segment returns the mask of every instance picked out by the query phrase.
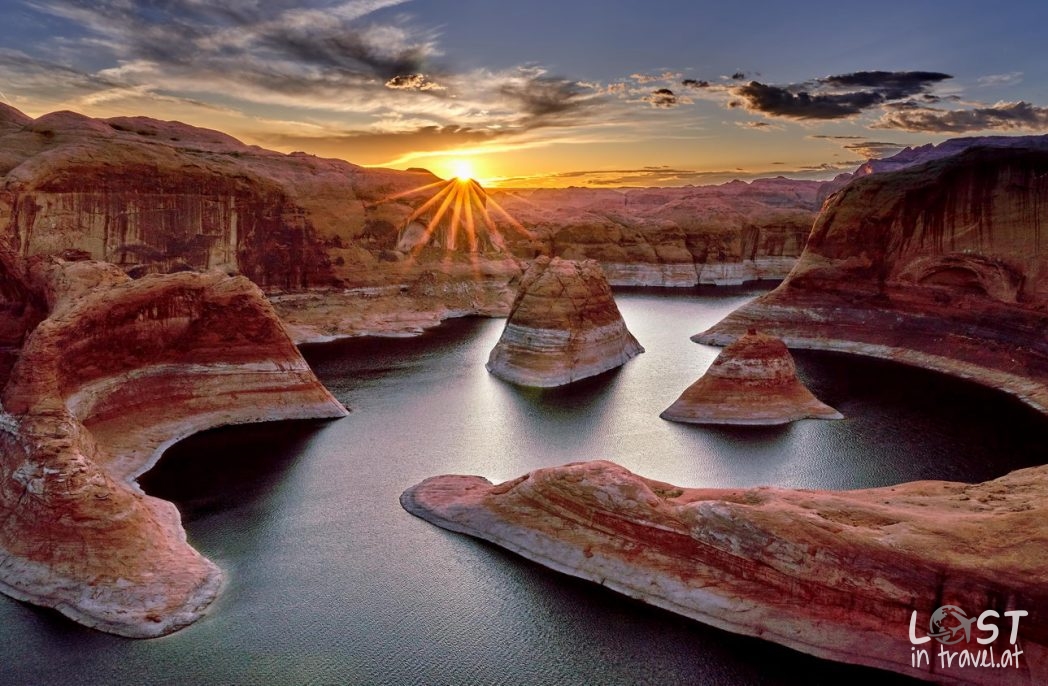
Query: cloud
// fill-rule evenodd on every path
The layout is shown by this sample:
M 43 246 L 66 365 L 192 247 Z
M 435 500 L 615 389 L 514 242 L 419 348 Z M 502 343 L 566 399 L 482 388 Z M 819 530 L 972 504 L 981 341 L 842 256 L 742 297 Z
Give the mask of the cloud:
M 710 82 L 706 80 L 698 80 L 689 78 L 681 81 L 681 85 L 687 88 L 698 89 L 704 89 L 710 87 Z
M 762 121 L 748 121 L 744 122 L 735 122 L 735 124 L 741 128 L 765 132 L 768 132 L 778 130 L 783 130 L 781 126 Z
M 608 187 L 641 186 L 649 187 L 717 184 L 737 179 L 750 180 L 775 176 L 817 180 L 829 178 L 843 171 L 850 171 L 863 161 L 851 160 L 842 162 L 803 166 L 785 170 L 781 169 L 784 163 L 776 162 L 777 168 L 751 171 L 742 169 L 698 170 L 666 166 L 651 166 L 645 167 L 596 170 L 576 170 L 541 176 L 504 178 L 498 181 L 499 187 L 562 187 L 568 185 L 583 185 Z
M 832 88 L 843 89 L 868 89 L 878 94 L 886 101 L 897 100 L 924 92 L 931 85 L 953 77 L 939 72 L 915 71 L 892 72 L 882 71 L 863 71 L 848 74 L 826 77 L 819 82 Z
M 811 140 L 823 140 L 842 143 L 842 148 L 859 155 L 866 159 L 880 158 L 890 156 L 904 149 L 906 145 L 893 142 L 871 141 L 865 136 L 855 135 L 830 135 L 821 134 L 808 136 Z
M 866 159 L 871 159 L 887 157 L 894 155 L 904 149 L 905 145 L 892 142 L 864 141 L 851 143 L 843 146 L 845 149 L 857 154 Z
M 248 0 L 220 3 L 184 0 L 145 3 L 123 0 L 31 0 L 31 8 L 77 25 L 78 33 L 25 49 L 29 54 L 0 48 L 0 82 L 16 103 L 33 102 L 32 108 L 70 108 L 108 117 L 121 106 L 158 117 L 175 112 L 190 121 L 212 125 L 220 119 L 200 115 L 207 102 L 223 112 L 227 131 L 252 141 L 292 149 L 315 142 L 312 148 L 367 164 L 411 154 L 425 154 L 427 144 L 444 151 L 450 144 L 482 145 L 544 128 L 548 138 L 578 137 L 574 127 L 590 124 L 615 87 L 602 92 L 535 67 L 455 72 L 442 63 L 437 31 L 417 26 L 411 15 L 374 12 L 404 4 L 406 0 Z M 92 72 L 56 65 L 47 58 L 51 53 L 74 65 L 102 65 Z M 279 111 L 280 124 L 264 118 L 262 107 Z M 168 100 L 179 106 L 163 107 Z
M 134 3 L 123 0 L 100 0 L 90 3 L 73 0 L 35 0 L 33 8 L 78 24 L 86 35 L 81 40 L 68 39 L 62 47 L 81 63 L 115 61 L 117 66 L 98 72 L 97 76 L 129 86 L 148 86 L 156 90 L 206 93 L 261 103 L 295 101 L 299 106 L 325 108 L 325 103 L 341 100 L 375 88 L 400 76 L 427 73 L 426 64 L 439 54 L 433 33 L 416 28 L 404 17 L 381 23 L 365 21 L 373 11 L 401 4 L 405 0 L 354 0 L 347 2 L 319 1 L 306 9 L 289 0 L 274 0 L 270 2 L 206 3 L 195 0 L 167 0 L 162 3 Z
M 737 81 L 746 79 L 746 74 L 740 71 L 736 71 L 738 72 L 733 73 L 730 78 Z
M 431 80 L 426 74 L 416 73 L 412 74 L 394 76 L 385 83 L 385 87 L 396 90 L 414 90 L 421 91 L 444 90 L 446 88 Z
M 929 133 L 963 133 L 987 130 L 1021 131 L 1048 131 L 1048 107 L 1037 106 L 1023 101 L 1015 102 L 1004 102 L 966 109 L 947 110 L 919 106 L 913 103 L 903 103 L 888 109 L 873 127 L 877 128 Z
M 635 73 L 630 75 L 631 79 L 640 84 L 647 84 L 661 82 L 670 82 L 675 81 L 681 77 L 681 73 L 667 71 L 657 74 L 651 74 Z
M 1010 73 L 994 74 L 977 78 L 977 84 L 980 86 L 1000 86 L 1017 84 L 1022 81 L 1023 72 L 1019 71 L 1009 72 Z
M 305 133 L 256 133 L 253 138 L 267 145 L 283 149 L 323 149 L 326 154 L 339 154 L 347 159 L 378 158 L 388 155 L 390 150 L 412 150 L 445 151 L 483 144 L 505 135 L 504 131 L 478 129 L 456 126 L 427 125 L 408 130 L 381 132 L 328 129 L 319 129 Z
M 767 116 L 801 120 L 829 120 L 853 117 L 873 107 L 924 93 L 935 84 L 952 77 L 944 73 L 917 71 L 902 72 L 865 71 L 827 77 L 809 82 L 784 86 L 770 85 L 754 81 L 734 87 L 730 91 L 734 99 L 729 102 L 729 107 L 738 107 Z
M 661 88 L 653 91 L 641 100 L 647 102 L 653 107 L 667 109 L 676 107 L 680 102 L 678 96 L 671 90 L 667 88 Z
M 519 108 L 525 115 L 517 125 L 526 128 L 533 128 L 554 123 L 567 124 L 574 118 L 592 108 L 600 102 L 599 98 L 575 81 L 560 77 L 548 76 L 541 70 L 521 70 L 519 76 L 510 79 L 499 87 L 499 91 L 515 108 Z

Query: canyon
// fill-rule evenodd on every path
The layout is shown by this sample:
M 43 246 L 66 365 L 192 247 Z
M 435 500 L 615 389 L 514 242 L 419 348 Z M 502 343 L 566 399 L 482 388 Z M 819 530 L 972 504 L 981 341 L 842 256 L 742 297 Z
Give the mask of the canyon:
M 150 275 L 134 281 L 113 264 L 42 256 L 26 261 L 7 251 L 0 255 L 0 280 L 5 298 L 3 322 L 9 340 L 24 339 L 15 361 L 5 374 L 0 422 L 0 591 L 15 598 L 53 608 L 81 624 L 129 637 L 151 637 L 170 633 L 200 618 L 221 589 L 222 571 L 188 544 L 174 504 L 143 494 L 136 481 L 174 441 L 214 426 L 274 420 L 344 417 L 346 411 L 317 380 L 259 289 L 247 279 L 215 272 Z
M 893 172 L 876 173 L 856 180 L 829 200 L 814 227 L 805 251 L 792 273 L 777 289 L 735 312 L 714 327 L 693 337 L 699 343 L 726 344 L 753 326 L 781 338 L 791 347 L 837 350 L 887 358 L 967 378 L 1011 393 L 1042 412 L 1048 408 L 1048 149 L 972 148 L 962 153 Z
M 906 625 L 927 626 L 935 610 L 949 604 L 975 613 L 1020 611 L 1037 618 L 1048 611 L 1043 562 L 1048 550 L 1043 500 L 1048 490 L 1048 465 L 1020 470 L 981 484 L 923 480 L 884 488 L 837 492 L 780 489 L 690 489 L 642 478 L 610 462 L 589 462 L 539 470 L 495 486 L 478 476 L 439 475 L 406 490 L 401 499 L 406 510 L 441 527 L 485 539 L 559 571 L 591 580 L 630 596 L 732 631 L 757 636 L 826 658 L 881 668 L 942 683 L 1035 684 L 1048 680 L 1048 635 L 1031 622 L 1022 630 L 1022 666 L 970 669 L 930 661 L 917 665 Z M 971 147 L 958 154 L 856 179 L 827 200 L 795 269 L 777 289 L 740 308 L 693 340 L 722 345 L 745 339 L 754 328 L 783 339 L 789 346 L 859 353 L 933 369 L 1006 391 L 1048 415 L 1048 215 L 1048 150 L 1000 147 Z M 963 647 L 981 649 L 971 638 Z
M 816 212 L 821 182 L 774 179 L 669 189 L 629 189 L 479 190 L 479 201 L 496 237 L 472 251 L 446 249 L 438 237 L 455 228 L 434 209 L 418 211 L 447 184 L 423 169 L 401 171 L 361 166 L 298 152 L 285 154 L 246 145 L 220 132 L 141 117 L 95 119 L 63 110 L 34 119 L 0 103 L 0 236 L 23 258 L 72 250 L 115 264 L 135 278 L 151 273 L 217 269 L 248 277 L 270 296 L 298 342 L 317 341 L 348 335 L 412 333 L 452 315 L 506 316 L 525 262 L 541 255 L 599 260 L 612 285 L 689 286 L 784 278 L 800 253 Z M 441 228 L 419 244 L 431 221 Z
M 490 189 L 479 196 L 500 236 L 474 251 L 450 250 L 426 228 L 449 220 L 420 210 L 442 182 L 425 170 L 393 171 L 248 146 L 217 132 L 143 118 L 94 119 L 63 111 L 34 119 L 0 104 L 0 377 L 4 412 L 0 419 L 0 591 L 54 609 L 88 626 L 135 638 L 168 634 L 200 618 L 221 589 L 222 572 L 187 543 L 175 506 L 142 493 L 135 481 L 173 441 L 212 426 L 270 420 L 343 417 L 346 411 L 317 380 L 294 346 L 346 336 L 410 334 L 456 315 L 510 316 L 504 350 L 524 341 L 544 316 L 562 328 L 571 311 L 588 324 L 612 326 L 622 362 L 641 348 L 611 311 L 610 285 L 695 286 L 788 276 L 781 285 L 694 339 L 726 346 L 754 327 L 795 347 L 860 353 L 923 366 L 999 388 L 1048 414 L 1048 256 L 1043 228 L 1048 217 L 1048 151 L 1031 146 L 957 144 L 945 154 L 927 150 L 834 184 L 773 179 L 674 189 Z M 1034 621 L 1023 631 L 1024 669 L 954 672 L 912 669 L 904 629 L 913 610 L 924 625 L 937 606 L 1047 611 L 1042 564 L 1048 539 L 1042 520 L 1048 467 L 1023 470 L 986 483 L 921 482 L 846 492 L 777 489 L 691 489 L 645 479 L 606 461 L 551 467 L 496 486 L 479 477 L 437 476 L 403 492 L 404 508 L 440 526 L 478 536 L 545 564 L 708 623 L 819 655 L 946 682 L 1043 683 L 1048 639 Z M 578 293 L 552 276 L 571 269 Z M 493 350 L 492 371 L 510 366 Z

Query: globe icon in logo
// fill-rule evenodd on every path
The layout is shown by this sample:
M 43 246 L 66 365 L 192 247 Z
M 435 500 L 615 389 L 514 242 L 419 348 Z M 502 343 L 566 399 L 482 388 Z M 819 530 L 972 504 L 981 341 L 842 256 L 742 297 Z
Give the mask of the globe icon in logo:
M 929 636 L 937 640 L 944 645 L 952 645 L 968 639 L 971 625 L 975 618 L 969 619 L 966 614 L 961 608 L 951 605 L 944 605 L 936 610 L 931 616 L 929 622 Z

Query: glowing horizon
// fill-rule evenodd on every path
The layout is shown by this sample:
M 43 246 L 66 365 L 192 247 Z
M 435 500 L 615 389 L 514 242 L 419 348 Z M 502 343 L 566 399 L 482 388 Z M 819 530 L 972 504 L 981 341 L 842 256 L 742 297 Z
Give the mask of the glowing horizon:
M 244 3 L 236 12 L 186 0 L 175 0 L 160 7 L 109 0 L 93 3 L 17 0 L 0 4 L 0 100 L 34 117 L 69 109 L 93 117 L 146 116 L 220 130 L 250 144 L 287 153 L 301 151 L 371 167 L 426 168 L 441 178 L 456 178 L 455 159 L 469 160 L 469 176 L 489 187 L 563 187 L 682 186 L 774 175 L 824 179 L 904 148 L 966 135 L 1048 132 L 1048 49 L 1039 29 L 1048 22 L 1048 5 L 1029 3 L 1002 13 L 971 7 L 945 14 L 932 5 L 891 0 L 842 12 L 757 0 L 743 23 L 731 8 L 699 4 L 675 6 L 671 12 L 639 3 L 537 1 L 510 21 L 497 3 L 471 3 L 459 10 L 424 0 L 304 0 L 289 4 Z M 899 25 L 921 38 L 898 51 Z M 996 50 L 994 36 L 1008 36 L 1009 51 Z M 859 45 L 853 27 L 864 27 Z

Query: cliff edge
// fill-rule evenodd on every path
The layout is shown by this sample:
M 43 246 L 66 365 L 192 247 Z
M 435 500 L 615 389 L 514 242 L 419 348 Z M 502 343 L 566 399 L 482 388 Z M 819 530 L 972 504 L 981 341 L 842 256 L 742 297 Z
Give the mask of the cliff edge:
M 1048 412 L 1048 151 L 1035 149 L 973 149 L 958 155 L 895 172 L 885 172 L 858 179 L 830 199 L 820 215 L 798 264 L 779 288 L 736 311 L 709 330 L 692 338 L 698 342 L 724 346 L 753 326 L 781 338 L 791 347 L 838 350 L 887 358 L 952 374 L 1010 392 L 1041 411 Z
M 222 573 L 188 544 L 175 506 L 144 494 L 134 482 L 171 443 L 194 432 L 221 425 L 281 419 L 339 417 L 347 413 L 314 376 L 257 287 L 244 277 L 193 273 L 147 276 L 134 282 L 111 264 L 41 257 L 17 272 L 18 260 L 5 253 L 2 283 L 18 284 L 29 299 L 24 311 L 5 318 L 12 331 L 39 312 L 39 324 L 23 327 L 24 342 L 3 392 L 0 428 L 0 591 L 21 600 L 54 608 L 82 624 L 133 638 L 167 634 L 197 620 L 219 592 Z

